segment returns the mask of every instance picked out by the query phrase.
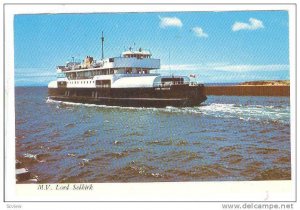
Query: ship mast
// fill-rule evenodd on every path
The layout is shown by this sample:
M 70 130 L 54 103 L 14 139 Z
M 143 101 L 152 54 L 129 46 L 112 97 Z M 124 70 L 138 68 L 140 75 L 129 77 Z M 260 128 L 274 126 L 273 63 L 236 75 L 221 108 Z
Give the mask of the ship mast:
M 104 54 L 103 50 L 104 40 L 103 32 L 102 30 L 102 35 L 101 39 L 102 45 L 102 61 L 104 58 Z

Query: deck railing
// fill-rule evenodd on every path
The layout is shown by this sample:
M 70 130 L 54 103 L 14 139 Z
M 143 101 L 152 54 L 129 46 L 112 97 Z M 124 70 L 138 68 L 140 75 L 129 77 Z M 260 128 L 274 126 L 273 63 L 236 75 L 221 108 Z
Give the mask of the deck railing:
M 173 82 L 156 82 L 154 83 L 154 87 L 160 87 L 164 88 L 167 87 L 171 87 L 173 85 L 187 85 L 194 86 L 201 85 L 196 82 L 188 82 L 190 81 L 183 82 L 179 81 L 175 81 Z

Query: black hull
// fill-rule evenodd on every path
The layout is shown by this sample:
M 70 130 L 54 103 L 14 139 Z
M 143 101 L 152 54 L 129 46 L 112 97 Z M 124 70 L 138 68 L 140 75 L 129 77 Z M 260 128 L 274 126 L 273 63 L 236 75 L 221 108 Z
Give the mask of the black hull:
M 49 97 L 54 100 L 70 102 L 103 105 L 115 106 L 134 107 L 164 107 L 168 106 L 181 107 L 188 107 L 195 106 L 199 105 L 206 100 L 205 90 L 203 85 L 194 86 L 184 85 L 174 85 L 169 88 L 124 88 L 120 89 L 114 88 L 83 88 L 79 89 L 71 88 L 49 88 L 48 93 Z

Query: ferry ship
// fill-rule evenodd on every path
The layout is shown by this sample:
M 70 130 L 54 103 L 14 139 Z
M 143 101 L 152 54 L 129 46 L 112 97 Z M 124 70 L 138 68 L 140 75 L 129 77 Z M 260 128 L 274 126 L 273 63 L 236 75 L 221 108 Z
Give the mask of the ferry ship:
M 186 107 L 199 105 L 206 100 L 205 90 L 203 84 L 197 84 L 191 77 L 185 76 L 164 76 L 150 72 L 160 68 L 160 59 L 153 59 L 150 51 L 139 48 L 137 51 L 131 48 L 123 53 L 118 57 L 112 57 L 104 59 L 103 52 L 103 46 L 104 38 L 102 32 L 102 58 L 96 61 L 92 56 L 88 56 L 81 62 L 71 61 L 62 66 L 57 66 L 57 80 L 51 81 L 48 85 L 48 92 L 49 98 L 54 100 L 72 102 L 114 106 L 137 107 L 164 107 L 169 106 L 182 107 Z

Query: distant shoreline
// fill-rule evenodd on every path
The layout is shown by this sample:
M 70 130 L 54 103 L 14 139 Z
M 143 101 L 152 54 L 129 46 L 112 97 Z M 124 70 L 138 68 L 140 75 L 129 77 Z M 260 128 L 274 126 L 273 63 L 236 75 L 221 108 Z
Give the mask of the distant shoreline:
M 206 93 L 206 95 L 210 95 L 239 96 L 269 96 L 290 97 L 290 82 L 287 80 L 271 80 L 269 81 L 254 81 L 238 83 L 212 83 L 204 84 Z M 17 88 L 47 88 L 47 86 L 40 85 L 42 86 L 14 86 Z
M 290 81 L 288 80 L 268 80 L 266 81 L 252 81 L 239 83 L 237 86 L 290 86 Z
M 289 80 L 268 80 L 264 81 L 257 81 L 239 82 L 234 82 L 216 83 L 204 83 L 204 86 L 210 87 L 211 86 L 289 86 L 290 84 Z M 39 85 L 34 84 L 22 85 L 19 84 L 14 86 L 18 88 L 21 87 L 46 87 L 47 89 L 48 85 L 46 84 L 37 84 Z

